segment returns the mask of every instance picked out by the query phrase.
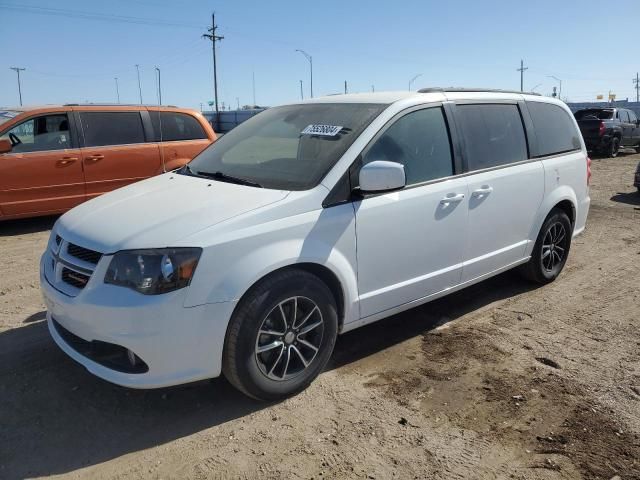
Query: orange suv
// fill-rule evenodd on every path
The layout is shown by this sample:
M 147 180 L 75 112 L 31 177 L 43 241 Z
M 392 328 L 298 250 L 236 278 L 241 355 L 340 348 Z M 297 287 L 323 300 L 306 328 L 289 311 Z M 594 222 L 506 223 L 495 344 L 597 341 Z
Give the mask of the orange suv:
M 117 188 L 182 166 L 216 140 L 216 134 L 201 113 L 194 110 L 163 106 L 119 105 L 69 105 L 0 110 L 0 220 L 62 213 L 80 203 Z

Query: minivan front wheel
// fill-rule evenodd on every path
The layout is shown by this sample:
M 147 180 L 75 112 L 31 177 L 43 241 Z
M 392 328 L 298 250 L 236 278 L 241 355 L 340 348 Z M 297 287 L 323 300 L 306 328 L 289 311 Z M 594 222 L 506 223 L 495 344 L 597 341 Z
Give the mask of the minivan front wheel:
M 521 271 L 525 277 L 534 282 L 542 284 L 549 283 L 555 280 L 562 270 L 567 260 L 571 244 L 573 229 L 570 219 L 564 211 L 554 208 L 547 217 L 540 231 L 533 249 L 530 260 L 522 266 Z
M 276 273 L 262 281 L 244 296 L 233 315 L 227 333 L 223 355 L 223 370 L 226 377 L 233 385 L 247 395 L 260 400 L 275 400 L 293 395 L 303 390 L 322 372 L 332 353 L 337 335 L 338 325 L 336 302 L 329 288 L 317 277 L 305 271 L 294 269 Z

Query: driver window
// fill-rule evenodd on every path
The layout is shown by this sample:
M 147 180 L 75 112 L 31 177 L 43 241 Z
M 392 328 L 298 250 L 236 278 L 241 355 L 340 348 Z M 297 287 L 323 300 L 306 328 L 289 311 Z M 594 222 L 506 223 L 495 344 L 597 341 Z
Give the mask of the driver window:
M 409 113 L 398 120 L 385 131 L 366 152 L 363 159 L 363 164 L 380 160 L 395 162 L 403 164 L 405 168 L 407 186 L 454 175 L 450 139 L 442 108 L 428 108 Z
M 14 127 L 3 135 L 2 138 L 8 138 L 11 142 L 13 147 L 11 153 L 19 153 L 43 151 L 64 149 L 71 148 L 68 119 L 66 114 L 57 114 L 53 115 L 48 115 L 32 118 Z

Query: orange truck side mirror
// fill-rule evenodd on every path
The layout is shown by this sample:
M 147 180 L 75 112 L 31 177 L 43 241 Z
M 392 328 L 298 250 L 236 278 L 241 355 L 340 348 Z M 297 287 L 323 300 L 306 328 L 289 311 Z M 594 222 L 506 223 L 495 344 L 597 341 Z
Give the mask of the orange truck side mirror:
M 0 154 L 8 153 L 12 151 L 12 144 L 10 140 L 8 139 L 0 139 Z

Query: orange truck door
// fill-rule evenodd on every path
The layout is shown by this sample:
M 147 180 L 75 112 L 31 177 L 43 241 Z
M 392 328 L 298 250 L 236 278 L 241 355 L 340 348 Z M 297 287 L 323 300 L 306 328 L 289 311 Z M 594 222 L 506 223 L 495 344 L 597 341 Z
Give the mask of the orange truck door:
M 80 110 L 76 112 L 76 117 L 82 128 L 82 153 L 86 185 L 87 198 L 92 198 L 104 193 L 157 174 L 162 171 L 158 145 L 147 140 L 140 111 L 108 111 Z
M 160 141 L 165 165 L 167 171 L 181 167 L 190 161 L 203 150 L 210 145 L 213 139 L 209 138 L 198 119 L 193 116 L 183 112 L 167 111 L 160 112 L 149 107 L 149 113 L 156 140 Z
M 0 137 L 10 139 L 13 146 L 11 153 L 0 154 L 0 210 L 5 218 L 59 213 L 68 210 L 85 200 L 85 189 L 80 150 L 78 146 L 73 121 L 66 112 L 55 112 L 31 117 L 1 133 Z

